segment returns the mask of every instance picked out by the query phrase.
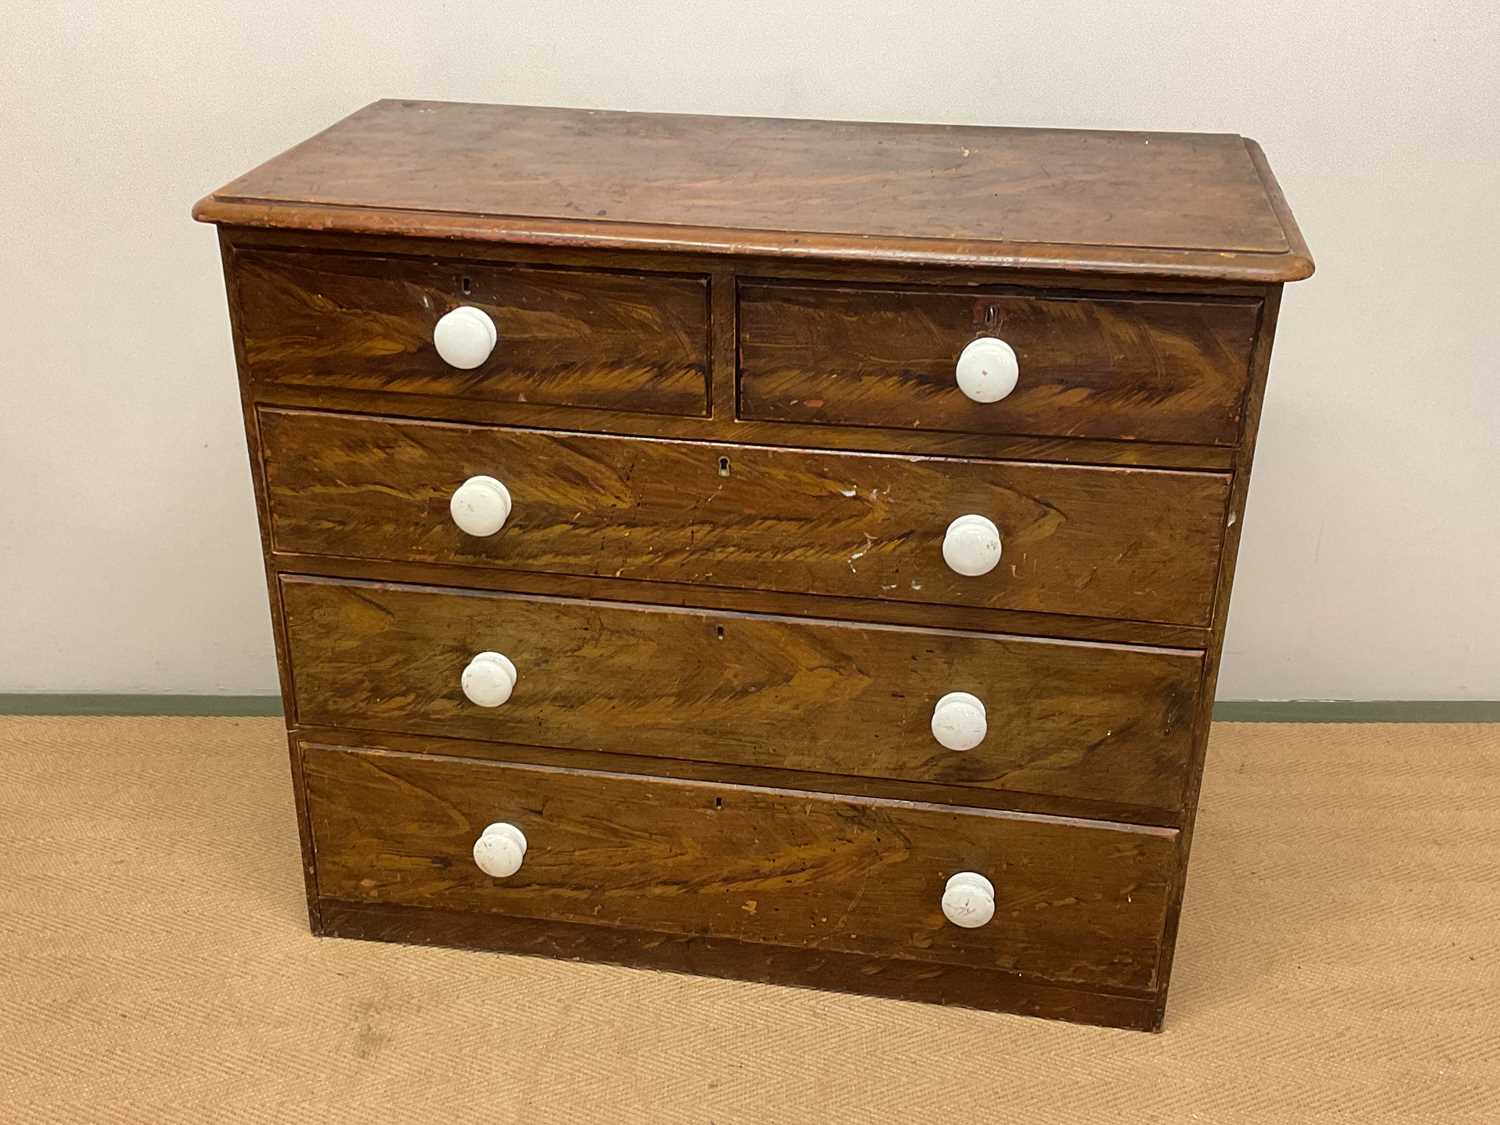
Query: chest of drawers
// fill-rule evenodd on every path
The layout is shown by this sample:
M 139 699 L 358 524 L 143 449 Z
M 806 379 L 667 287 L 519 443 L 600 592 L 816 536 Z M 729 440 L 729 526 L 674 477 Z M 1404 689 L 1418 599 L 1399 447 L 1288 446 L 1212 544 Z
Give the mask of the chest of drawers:
M 286 711 L 311 925 L 316 933 L 584 958 L 1157 1029 L 1162 1019 L 1248 475 L 1282 284 L 1310 275 L 1313 264 L 1257 145 L 1237 136 L 1021 130 L 718 118 L 391 101 L 372 105 L 199 202 L 195 217 L 218 225 Z

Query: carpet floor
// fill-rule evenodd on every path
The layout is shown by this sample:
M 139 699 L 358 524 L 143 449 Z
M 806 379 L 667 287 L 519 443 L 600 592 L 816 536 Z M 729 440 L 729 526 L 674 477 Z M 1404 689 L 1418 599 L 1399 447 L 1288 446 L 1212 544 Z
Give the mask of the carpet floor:
M 0 1122 L 337 1121 L 650 1121 L 654 1122 L 1005 1121 L 1500 1121 L 1500 725 L 1218 725 L 1214 729 L 1166 1031 L 1157 1036 L 915 1004 L 537 959 L 312 938 L 306 929 L 294 822 L 279 719 L 8 717 L 0 727 Z

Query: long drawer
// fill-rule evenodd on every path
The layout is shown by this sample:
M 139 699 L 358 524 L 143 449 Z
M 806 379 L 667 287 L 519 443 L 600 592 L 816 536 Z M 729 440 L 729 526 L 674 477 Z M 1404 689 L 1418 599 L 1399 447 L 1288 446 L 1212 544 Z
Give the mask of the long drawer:
M 526 267 L 400 257 L 285 251 L 239 251 L 230 260 L 230 282 L 238 296 L 239 333 L 247 377 L 257 382 L 507 402 L 523 402 L 697 416 L 706 414 L 709 335 L 708 291 L 705 277 Z M 486 359 L 470 370 L 449 365 L 436 350 L 433 333 L 440 318 L 463 305 L 488 315 L 498 335 Z
M 1202 300 L 968 291 L 915 290 L 743 282 L 739 290 L 739 387 L 741 415 L 745 418 L 909 429 L 1230 445 L 1238 434 L 1260 308 L 1258 300 Z M 998 401 L 973 401 L 956 382 L 957 360 L 970 342 L 981 336 L 998 337 L 1012 348 L 1018 369 L 1014 390 Z
M 1128 647 L 310 578 L 284 577 L 281 588 L 297 719 L 299 723 L 474 739 L 549 747 L 949 784 L 1166 809 L 1180 808 L 1191 757 L 1191 723 L 1203 656 L 1198 652 Z M 932 724 L 944 699 L 956 691 L 974 696 L 984 711 L 983 737 L 968 750 L 940 744 Z M 496 706 L 479 705 L 465 692 L 464 675 L 476 655 L 503 654 L 516 672 L 508 699 Z
M 409 421 L 263 407 L 258 417 L 274 550 L 284 552 L 680 582 L 752 589 L 1058 613 L 1203 627 L 1210 623 L 1230 478 L 1214 473 L 1051 465 L 800 450 Z M 489 476 L 506 486 L 512 507 L 500 531 L 482 536 L 461 531 L 449 512 L 453 493 L 473 476 Z M 998 565 L 980 575 L 958 574 L 945 559 L 945 541 L 954 520 L 969 514 L 992 521 L 1001 543 Z
M 735 786 L 304 745 L 303 768 L 320 895 L 326 899 L 430 907 L 694 935 L 1004 971 L 1058 981 L 1144 990 L 1154 987 L 1167 903 L 1177 857 L 1175 830 Z M 942 907 L 948 880 L 962 871 L 984 876 L 993 890 L 993 916 L 985 925 L 961 926 L 949 921 Z M 474 843 L 491 824 L 505 825 L 513 874 L 494 878 L 476 865 Z

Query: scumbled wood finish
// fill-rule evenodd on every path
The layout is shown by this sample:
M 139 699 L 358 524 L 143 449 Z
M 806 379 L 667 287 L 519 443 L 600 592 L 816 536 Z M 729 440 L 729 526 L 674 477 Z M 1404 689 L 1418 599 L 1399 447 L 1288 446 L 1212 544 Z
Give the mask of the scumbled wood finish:
M 298 722 L 857 776 L 912 780 L 1173 809 L 1182 799 L 1202 654 L 1197 653 L 669 609 L 286 577 L 281 588 Z M 986 740 L 968 752 L 947 751 L 930 734 L 932 708 L 949 691 L 969 691 L 985 702 L 990 724 Z M 509 702 L 498 708 L 477 707 L 459 689 L 464 665 L 479 651 L 500 651 L 515 664 L 519 677 Z
M 194 215 L 219 226 L 288 722 L 311 923 L 318 933 L 543 954 L 984 1007 L 1133 1028 L 1161 1027 L 1249 472 L 1282 285 L 1313 272 L 1306 245 L 1258 145 L 1241 137 L 710 118 L 381 101 L 202 200 Z M 1029 540 L 1007 538 L 994 601 L 916 573 L 935 564 L 923 528 L 957 497 L 1001 503 Z M 513 700 L 479 718 L 454 678 L 479 637 L 519 623 L 535 657 L 601 670 L 544 676 L 523 665 Z M 507 528 L 485 543 L 464 543 L 442 510 L 456 480 L 423 477 L 505 456 L 499 476 L 524 484 Z M 956 351 L 980 333 L 1012 337 L 1023 372 L 1015 394 L 989 407 L 964 401 L 950 383 Z M 992 695 L 987 738 L 966 756 L 938 747 L 917 704 L 957 675 Z M 466 373 L 440 365 L 429 340 L 437 316 L 465 302 L 490 312 L 502 339 L 487 364 Z M 953 866 L 999 863 L 999 912 L 974 932 L 941 923 L 934 890 Z M 468 833 L 505 814 L 539 831 L 520 882 L 507 887 L 477 874 Z M 898 564 L 909 588 L 885 589 L 877 568 Z M 755 914 L 734 903 L 756 881 Z
M 1226 475 L 862 455 L 378 420 L 355 416 L 264 410 L 259 421 L 275 547 L 277 551 L 464 565 L 1113 618 L 1201 626 L 1209 621 L 1230 481 Z M 972 512 L 989 517 L 1000 527 L 1004 550 L 999 568 L 977 578 L 955 574 L 942 560 L 943 533 L 954 518 Z M 449 496 L 469 476 L 482 473 L 504 480 L 515 504 L 503 530 L 487 538 L 464 535 L 448 515 Z
M 334 899 L 469 910 L 671 934 L 713 935 L 732 940 L 997 970 L 1054 981 L 1144 990 L 1152 988 L 1176 842 L 1172 830 L 682 781 L 310 746 L 304 753 L 321 894 Z M 988 873 L 997 890 L 995 920 L 983 928 L 965 929 L 946 923 L 939 906 L 946 878 L 962 869 Z M 506 880 L 491 879 L 471 862 L 472 842 L 492 820 L 514 823 L 529 844 L 522 870 Z
M 1259 310 L 1259 301 L 1189 302 L 1178 300 L 1019 295 L 1013 292 L 948 292 L 742 283 L 739 292 L 740 405 L 746 418 L 860 426 L 1232 445 L 1238 432 Z M 983 335 L 1000 336 L 1016 350 L 1021 374 L 1015 391 L 998 403 L 977 403 L 963 395 L 954 381 L 955 361 L 968 342 Z
M 420 395 L 447 395 L 484 400 L 627 409 L 653 413 L 704 415 L 707 408 L 708 288 L 704 278 L 512 267 L 361 255 L 249 252 L 235 255 L 229 274 L 240 300 L 240 327 L 249 375 L 254 381 Z M 474 370 L 458 370 L 442 362 L 431 340 L 437 318 L 460 304 L 484 309 L 496 325 L 500 337 L 491 358 Z

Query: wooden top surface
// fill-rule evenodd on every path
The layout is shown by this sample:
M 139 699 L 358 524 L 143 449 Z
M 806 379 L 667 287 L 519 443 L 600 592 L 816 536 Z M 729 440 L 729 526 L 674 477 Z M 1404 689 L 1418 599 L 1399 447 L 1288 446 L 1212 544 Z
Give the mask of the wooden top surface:
M 1243 281 L 1288 281 L 1310 275 L 1313 264 L 1257 145 L 1236 135 L 1078 131 L 721 117 L 391 100 L 375 102 L 200 201 L 195 218 L 234 225 L 605 247 L 1196 277 Z

